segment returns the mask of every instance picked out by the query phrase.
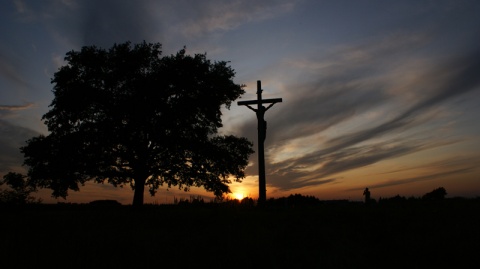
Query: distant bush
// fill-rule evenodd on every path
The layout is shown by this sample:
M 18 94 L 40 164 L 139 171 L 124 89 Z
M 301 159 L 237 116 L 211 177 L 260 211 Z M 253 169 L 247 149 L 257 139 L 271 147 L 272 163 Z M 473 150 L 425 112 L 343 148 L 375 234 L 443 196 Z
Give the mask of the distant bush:
M 271 199 L 267 200 L 267 205 L 279 206 L 290 207 L 311 206 L 321 204 L 322 202 L 317 198 L 313 196 L 307 196 L 299 194 L 292 194 L 287 197 L 273 198 L 269 198 Z
M 115 200 L 94 200 L 89 203 L 90 205 L 101 206 L 120 206 L 121 204 L 121 203 Z
M 447 194 L 447 193 L 445 189 L 446 188 L 440 187 L 422 196 L 422 199 L 425 200 L 443 200 Z
M 392 203 L 401 203 L 406 201 L 408 200 L 404 197 L 397 194 L 396 196 L 387 198 L 379 198 L 379 204 Z

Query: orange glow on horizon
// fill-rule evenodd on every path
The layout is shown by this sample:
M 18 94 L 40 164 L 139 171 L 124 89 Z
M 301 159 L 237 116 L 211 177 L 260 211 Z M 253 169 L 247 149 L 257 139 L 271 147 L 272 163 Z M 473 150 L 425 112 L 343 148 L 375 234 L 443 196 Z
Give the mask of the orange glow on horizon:
M 244 198 L 244 194 L 242 193 L 236 192 L 231 194 L 232 198 L 240 201 Z

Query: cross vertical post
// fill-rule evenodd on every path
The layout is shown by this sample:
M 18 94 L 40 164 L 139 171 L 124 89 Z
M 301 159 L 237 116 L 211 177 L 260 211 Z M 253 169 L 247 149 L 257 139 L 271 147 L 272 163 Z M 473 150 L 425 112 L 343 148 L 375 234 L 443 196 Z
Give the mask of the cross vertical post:
M 259 196 L 258 200 L 261 205 L 266 201 L 266 181 L 265 170 L 264 149 L 264 141 L 266 133 L 262 131 L 266 129 L 264 117 L 264 113 L 259 113 L 258 113 L 262 108 L 262 96 L 261 81 L 257 81 L 257 113 L 258 121 L 257 125 L 258 137 L 258 159 L 259 181 Z M 262 117 L 258 117 L 259 114 Z
M 259 190 L 258 205 L 263 206 L 266 201 L 266 181 L 265 170 L 264 147 L 264 143 L 266 136 L 267 123 L 264 119 L 264 115 L 267 110 L 277 102 L 282 102 L 282 98 L 268 99 L 262 99 L 261 81 L 259 79 L 257 82 L 257 100 L 241 101 L 236 104 L 240 105 L 244 105 L 255 112 L 257 117 L 258 145 L 258 156 Z M 257 104 L 257 109 L 251 107 L 252 104 Z M 267 103 L 271 104 L 266 108 L 262 105 Z

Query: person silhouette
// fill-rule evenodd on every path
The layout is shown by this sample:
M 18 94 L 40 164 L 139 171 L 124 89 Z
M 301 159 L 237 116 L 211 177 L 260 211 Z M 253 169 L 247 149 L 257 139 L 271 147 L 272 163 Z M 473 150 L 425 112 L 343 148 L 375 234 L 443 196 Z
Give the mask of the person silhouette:
M 365 195 L 365 202 L 367 205 L 370 201 L 370 192 L 368 188 L 365 188 L 364 192 L 363 193 L 364 197 Z

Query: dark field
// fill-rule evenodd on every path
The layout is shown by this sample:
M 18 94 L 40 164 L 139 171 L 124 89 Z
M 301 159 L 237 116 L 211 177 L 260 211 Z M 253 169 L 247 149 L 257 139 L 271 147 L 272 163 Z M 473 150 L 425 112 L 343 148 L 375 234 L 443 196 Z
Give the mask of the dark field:
M 237 268 L 460 268 L 479 268 L 480 260 L 480 199 L 448 199 L 443 201 L 431 202 L 422 201 L 368 205 L 353 202 L 329 203 L 307 207 L 272 207 L 260 208 L 215 204 L 146 206 L 140 210 L 125 206 L 55 205 L 36 205 L 20 208 L 1 207 L 0 268 Z

